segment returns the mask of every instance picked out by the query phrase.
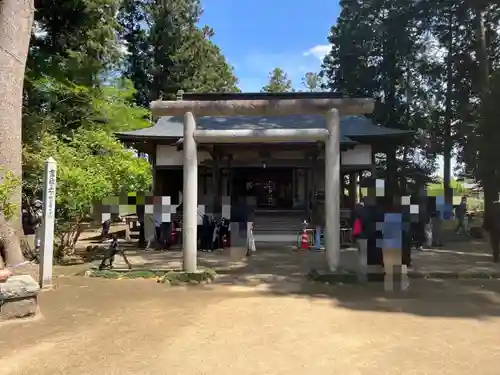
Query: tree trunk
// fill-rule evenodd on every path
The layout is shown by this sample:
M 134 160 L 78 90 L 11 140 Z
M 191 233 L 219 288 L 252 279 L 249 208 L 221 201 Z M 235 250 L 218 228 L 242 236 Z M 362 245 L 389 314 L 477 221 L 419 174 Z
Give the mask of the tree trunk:
M 476 51 L 479 64 L 480 72 L 481 91 L 481 95 L 483 99 L 488 92 L 489 74 L 489 65 L 487 53 L 486 31 L 485 24 L 485 20 L 484 9 L 478 9 L 475 11 L 476 33 L 476 37 L 477 47 Z
M 447 204 L 453 204 L 453 192 L 451 186 L 451 162 L 453 142 L 452 141 L 452 123 L 453 111 L 452 106 L 453 84 L 453 45 L 454 41 L 453 36 L 453 9 L 450 9 L 449 20 L 449 27 L 448 31 L 449 35 L 447 50 L 448 49 L 446 62 L 447 82 L 445 112 L 444 141 L 443 160 L 443 173 L 444 197 Z
M 22 101 L 24 74 L 30 39 L 34 13 L 34 0 L 0 0 L 0 7 L 0 142 L 0 165 L 6 170 L 12 171 L 17 177 L 22 178 Z M 21 262 L 23 258 L 20 248 L 21 222 L 19 212 L 11 221 L 10 225 L 4 221 L 0 223 L 0 232 L 8 233 L 9 239 L 3 239 L 5 260 L 9 265 Z M 21 185 L 12 198 L 14 203 L 20 206 L 21 202 Z M 10 246 L 4 246 L 7 242 Z M 11 227 L 7 230 L 6 225 Z
M 497 170 L 494 157 L 496 154 L 496 149 L 498 145 L 492 143 L 490 139 L 490 125 L 488 120 L 485 116 L 485 105 L 487 97 L 489 93 L 489 64 L 488 60 L 485 23 L 485 10 L 483 5 L 479 5 L 474 10 L 475 16 L 476 52 L 479 65 L 481 107 L 479 123 L 479 129 L 482 137 L 479 149 L 480 161 L 479 170 L 479 174 L 484 190 L 484 216 L 488 215 L 494 201 L 498 200 L 498 188 L 496 185 L 496 178 Z

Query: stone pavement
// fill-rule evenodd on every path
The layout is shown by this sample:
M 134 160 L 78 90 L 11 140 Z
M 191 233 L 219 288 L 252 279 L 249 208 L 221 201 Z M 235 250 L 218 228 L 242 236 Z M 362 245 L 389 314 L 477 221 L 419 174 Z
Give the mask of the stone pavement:
M 390 298 L 373 285 L 363 288 L 351 285 L 329 287 L 327 293 L 319 288 L 286 293 L 260 292 L 250 286 L 240 293 L 237 287 L 217 286 L 192 289 L 190 293 L 147 280 L 129 280 L 115 281 L 91 278 L 58 278 L 55 290 L 41 294 L 42 319 L 0 326 L 0 375 L 156 375 L 160 374 L 177 375 L 276 375 L 333 374 L 356 375 L 426 375 L 430 374 L 453 375 L 497 375 L 500 358 L 500 288 L 497 282 L 452 281 L 444 283 L 417 280 L 411 291 L 402 298 Z

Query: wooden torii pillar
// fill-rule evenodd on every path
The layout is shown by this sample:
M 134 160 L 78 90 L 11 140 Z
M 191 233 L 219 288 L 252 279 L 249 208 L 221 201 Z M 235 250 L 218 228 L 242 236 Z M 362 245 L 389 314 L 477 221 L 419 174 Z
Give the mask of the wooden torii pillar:
M 327 263 L 330 270 L 334 271 L 339 267 L 340 253 L 340 191 L 341 187 L 340 174 L 340 115 L 359 115 L 373 112 L 374 104 L 373 99 L 335 99 L 277 99 L 255 100 L 197 101 L 155 101 L 151 103 L 151 109 L 154 116 L 184 116 L 184 130 L 183 217 L 184 222 L 183 235 L 183 267 L 186 272 L 197 272 L 197 216 L 198 194 L 198 172 L 197 143 L 257 143 L 278 143 L 294 141 L 325 141 L 325 235 Z M 314 114 L 325 113 L 326 128 L 310 129 L 228 130 L 196 130 L 195 116 L 264 116 Z

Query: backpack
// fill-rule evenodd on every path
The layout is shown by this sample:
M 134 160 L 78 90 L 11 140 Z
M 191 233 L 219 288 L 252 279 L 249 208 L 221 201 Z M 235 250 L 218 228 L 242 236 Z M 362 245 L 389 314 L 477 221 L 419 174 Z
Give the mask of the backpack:
M 356 218 L 353 226 L 352 235 L 354 237 L 358 237 L 361 235 L 362 231 L 362 223 L 360 219 L 361 218 Z

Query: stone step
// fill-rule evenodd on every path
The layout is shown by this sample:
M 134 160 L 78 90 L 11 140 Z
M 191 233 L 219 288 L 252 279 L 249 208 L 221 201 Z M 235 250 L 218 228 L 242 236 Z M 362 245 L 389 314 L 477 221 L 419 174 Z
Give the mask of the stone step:
M 298 215 L 294 214 L 283 213 L 279 215 L 270 215 L 262 216 L 256 215 L 254 222 L 254 231 L 268 231 L 270 232 L 275 231 L 286 231 L 295 232 L 302 229 L 303 225 L 303 217 Z
M 288 245 L 297 245 L 297 233 L 285 232 L 274 232 L 274 233 L 254 231 L 254 236 L 256 243 L 268 243 Z

